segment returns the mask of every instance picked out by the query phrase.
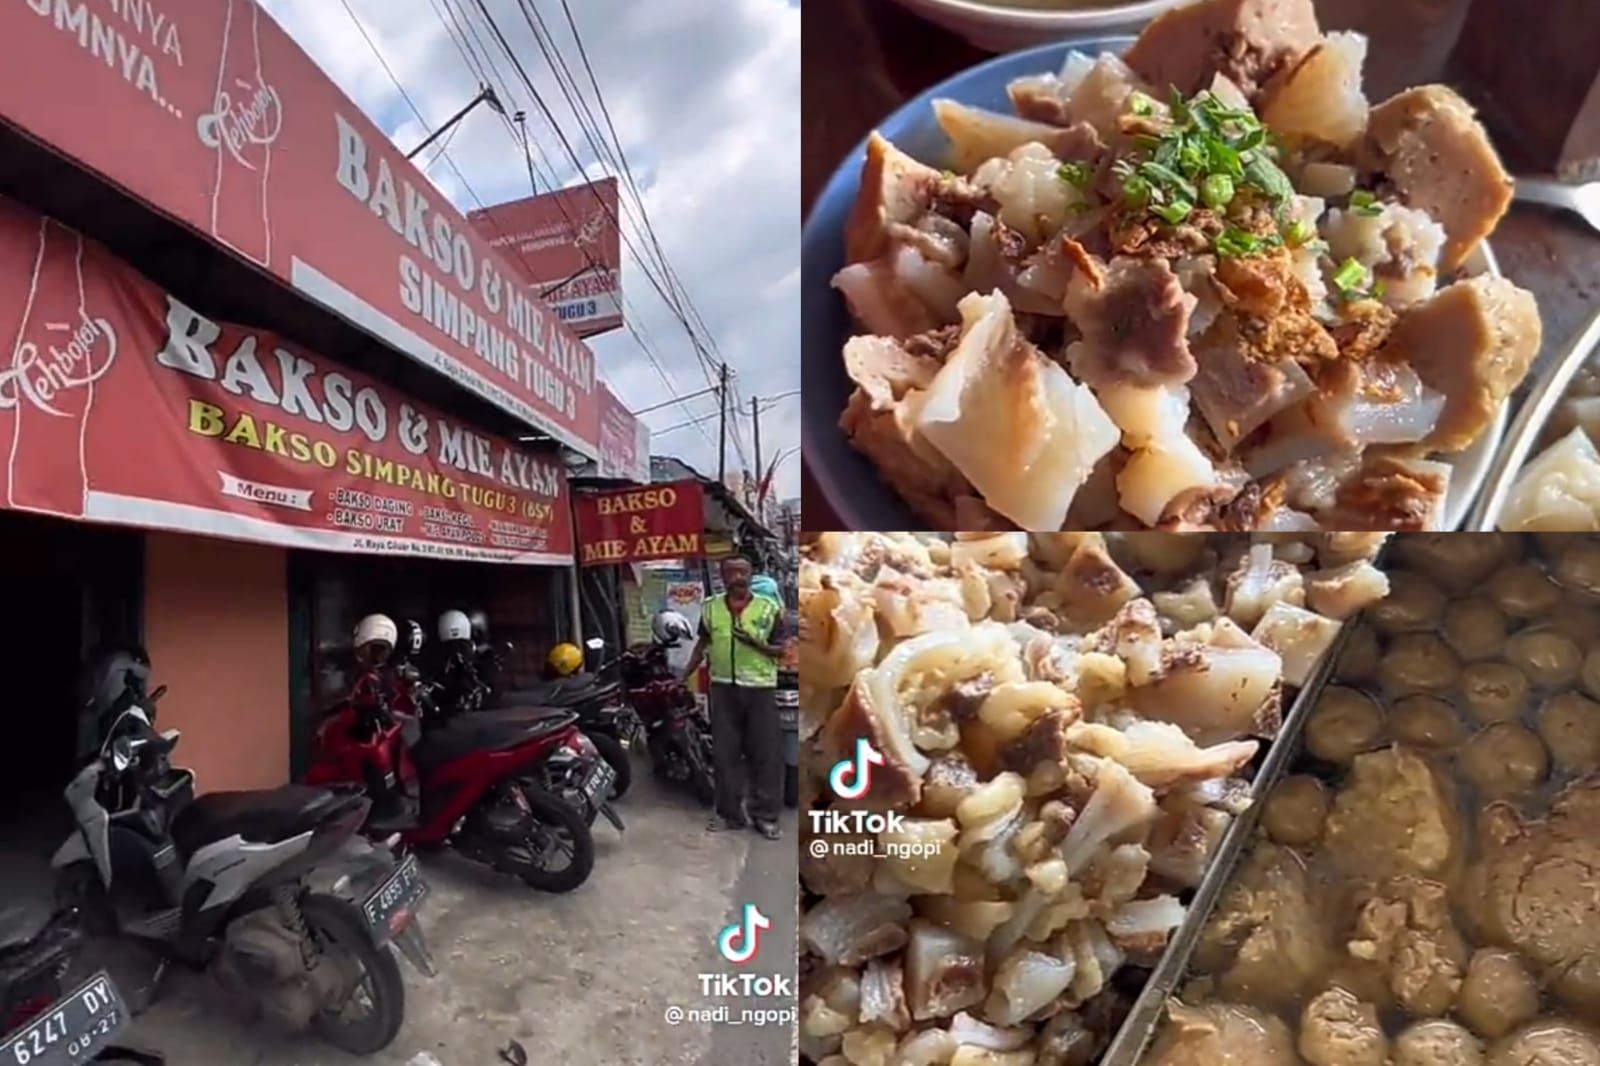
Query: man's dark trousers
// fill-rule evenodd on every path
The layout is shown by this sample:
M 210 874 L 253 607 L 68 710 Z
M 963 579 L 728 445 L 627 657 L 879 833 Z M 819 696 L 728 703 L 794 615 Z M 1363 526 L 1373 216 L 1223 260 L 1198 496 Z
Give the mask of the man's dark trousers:
M 716 783 L 716 812 L 729 821 L 745 821 L 747 780 L 749 819 L 759 822 L 777 822 L 780 813 L 782 774 L 782 736 L 776 708 L 774 688 L 745 687 L 727 683 L 712 683 L 709 701 Z

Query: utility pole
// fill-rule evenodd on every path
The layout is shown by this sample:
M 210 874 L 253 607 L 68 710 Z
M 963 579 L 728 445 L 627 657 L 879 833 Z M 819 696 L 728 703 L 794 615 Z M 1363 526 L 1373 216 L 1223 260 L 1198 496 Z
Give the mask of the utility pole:
M 751 409 L 755 472 L 757 483 L 756 516 L 757 520 L 761 521 L 762 499 L 760 495 L 761 483 L 764 477 L 762 462 L 760 426 L 759 418 L 760 410 L 759 406 L 760 402 L 759 397 L 751 396 Z
M 719 377 L 720 428 L 719 439 L 719 458 L 718 479 L 726 488 L 726 464 L 729 398 L 728 381 L 728 368 L 725 361 L 720 366 Z
M 481 103 L 485 103 L 504 116 L 504 109 L 492 87 L 486 84 L 481 86 L 479 93 L 454 115 L 443 123 L 418 145 L 405 155 L 409 159 L 414 158 L 441 135 L 457 124 L 474 108 Z

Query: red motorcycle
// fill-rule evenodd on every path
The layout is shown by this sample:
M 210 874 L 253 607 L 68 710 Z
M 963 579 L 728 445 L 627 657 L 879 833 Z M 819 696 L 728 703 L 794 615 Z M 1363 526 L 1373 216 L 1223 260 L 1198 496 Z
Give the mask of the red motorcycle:
M 583 750 L 573 715 L 557 713 L 508 721 L 466 714 L 418 733 L 415 697 L 409 680 L 395 673 L 386 677 L 371 673 L 360 681 L 352 698 L 338 705 L 317 731 L 315 758 L 306 776 L 307 784 L 363 783 L 374 800 L 366 831 L 376 837 L 397 833 L 407 846 L 449 846 L 500 871 L 516 874 L 535 889 L 567 892 L 586 881 L 594 864 L 593 840 L 586 819 L 556 796 L 530 785 L 524 778 L 560 752 Z
M 702 804 L 713 804 L 715 796 L 710 727 L 693 694 L 667 663 L 667 646 L 653 642 L 633 645 L 616 658 L 628 701 L 644 726 L 647 748 L 657 777 L 688 787 Z M 612 663 L 603 664 L 596 673 L 604 672 Z

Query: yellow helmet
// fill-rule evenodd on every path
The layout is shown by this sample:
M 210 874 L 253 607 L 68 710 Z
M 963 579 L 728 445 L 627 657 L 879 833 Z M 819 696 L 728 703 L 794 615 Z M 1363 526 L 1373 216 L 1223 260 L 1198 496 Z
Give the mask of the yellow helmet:
M 583 654 L 577 646 L 571 643 L 563 643 L 554 647 L 547 656 L 547 662 L 550 668 L 557 674 L 563 676 L 571 675 L 579 670 L 583 664 Z

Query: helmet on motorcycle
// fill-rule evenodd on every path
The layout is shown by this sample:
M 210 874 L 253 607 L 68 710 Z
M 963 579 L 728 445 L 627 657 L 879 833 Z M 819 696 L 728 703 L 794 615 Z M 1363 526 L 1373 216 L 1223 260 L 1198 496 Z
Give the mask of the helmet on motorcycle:
M 398 640 L 398 630 L 392 619 L 382 614 L 371 614 L 361 619 L 355 628 L 353 642 L 358 655 L 379 660 L 386 657 L 394 648 Z
M 580 649 L 574 644 L 569 642 L 559 644 L 552 648 L 547 657 L 547 664 L 557 676 L 567 676 L 575 673 L 583 666 L 584 656 Z
M 683 640 L 693 639 L 695 630 L 688 619 L 678 612 L 670 610 L 662 610 L 653 617 L 651 623 L 652 636 L 657 643 L 666 646 L 671 646 Z
M 421 651 L 425 638 L 424 629 L 421 623 L 414 619 L 409 619 L 403 625 L 403 634 L 399 646 L 409 655 L 416 655 Z
M 471 624 L 466 614 L 459 610 L 448 610 L 439 616 L 438 625 L 438 632 L 439 638 L 442 642 L 465 641 L 471 639 Z
M 485 612 L 481 610 L 475 610 L 468 615 L 471 629 L 471 637 L 474 642 L 480 643 L 486 640 L 488 635 L 488 620 Z

